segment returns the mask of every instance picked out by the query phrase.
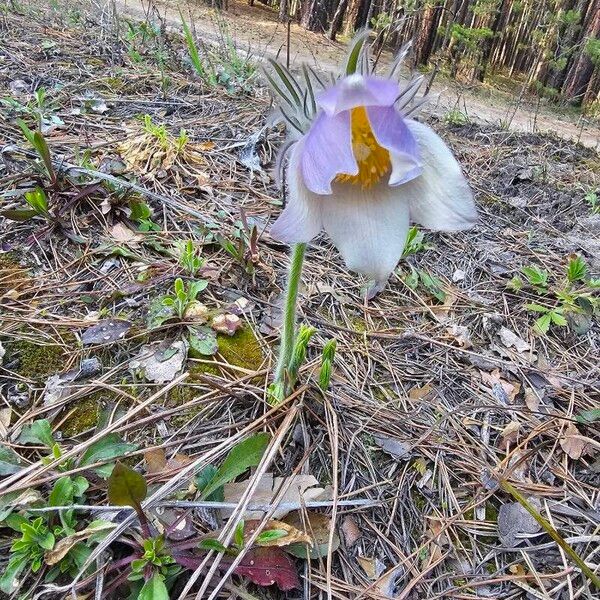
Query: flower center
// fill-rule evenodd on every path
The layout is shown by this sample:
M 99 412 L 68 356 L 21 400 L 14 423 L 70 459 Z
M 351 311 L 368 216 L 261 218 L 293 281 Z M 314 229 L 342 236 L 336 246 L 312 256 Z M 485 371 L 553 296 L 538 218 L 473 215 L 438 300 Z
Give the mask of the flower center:
M 369 122 L 365 107 L 358 107 L 351 110 L 352 149 L 358 165 L 359 171 L 357 175 L 341 174 L 336 177 L 335 181 L 361 185 L 363 189 L 369 188 L 379 181 L 392 167 L 388 150 L 379 145 L 374 135 Z

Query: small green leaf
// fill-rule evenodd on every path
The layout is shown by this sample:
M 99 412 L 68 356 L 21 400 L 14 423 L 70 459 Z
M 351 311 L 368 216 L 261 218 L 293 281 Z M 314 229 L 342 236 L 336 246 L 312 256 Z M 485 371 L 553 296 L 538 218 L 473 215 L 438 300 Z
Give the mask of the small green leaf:
M 17 118 L 16 121 L 17 124 L 21 129 L 25 137 L 33 147 L 35 144 L 34 133 L 21 118 Z
M 506 287 L 516 292 L 519 292 L 522 288 L 523 287 L 523 283 L 522 279 L 518 276 L 513 276 L 508 282 Z
M 137 509 L 145 498 L 147 493 L 147 483 L 142 475 L 120 462 L 117 462 L 108 480 L 108 497 L 111 504 L 121 506 L 130 506 Z
M 567 267 L 567 275 L 568 281 L 572 283 L 578 281 L 584 280 L 587 274 L 587 266 L 584 259 L 578 255 L 570 260 Z
M 548 273 L 547 271 L 536 266 L 530 266 L 528 267 L 523 267 L 522 270 L 531 285 L 536 286 L 543 287 L 547 287 L 548 281 Z
M 49 532 L 41 536 L 38 537 L 38 544 L 46 550 L 52 550 L 55 544 L 55 536 Z
M 403 278 L 404 283 L 411 289 L 414 290 L 417 288 L 419 281 L 419 275 L 417 271 L 411 268 L 411 273 L 407 275 Z
M 46 168 L 48 174 L 51 179 L 54 177 L 54 171 L 51 159 L 50 152 L 49 148 L 45 139 L 40 131 L 35 131 L 34 135 L 33 144 L 41 158 Z
M 72 479 L 74 488 L 73 494 L 75 498 L 82 497 L 85 492 L 89 487 L 89 482 L 85 477 L 81 476 L 77 476 Z
M 198 549 L 204 550 L 211 551 L 211 550 L 223 553 L 227 552 L 227 549 L 222 543 L 215 539 L 205 539 L 198 543 Z
M 162 575 L 155 573 L 150 580 L 146 581 L 139 593 L 138 600 L 169 600 L 169 595 Z
M 554 310 L 549 313 L 551 318 L 552 322 L 553 323 L 558 326 L 567 326 L 567 321 L 563 315 L 558 312 L 559 311 Z
M 357 69 L 360 56 L 364 45 L 367 39 L 367 34 L 366 32 L 361 35 L 356 36 L 353 41 L 353 45 L 349 54 L 345 69 L 346 75 L 351 75 L 355 73 Z
M 72 480 L 69 476 L 63 476 L 56 481 L 49 497 L 49 506 L 66 506 L 73 503 L 75 487 Z
M 31 425 L 25 425 L 18 439 L 19 442 L 25 444 L 41 444 L 51 449 L 55 443 L 52 433 L 52 429 L 50 423 L 47 419 L 42 419 L 33 422 Z
M 136 449 L 136 445 L 124 442 L 116 433 L 109 433 L 87 449 L 80 460 L 80 466 L 84 466 L 113 459 L 122 456 L 127 453 Z M 95 469 L 97 473 L 104 477 L 108 477 L 112 469 L 112 464 Z
M 216 467 L 209 465 L 196 475 L 195 482 L 197 488 L 201 494 L 206 486 L 212 481 L 217 471 Z M 213 492 L 204 498 L 205 500 L 215 502 L 224 502 L 224 489 L 222 485 Z
M 597 408 L 588 410 L 581 412 L 575 416 L 576 420 L 580 423 L 584 424 L 588 424 L 600 421 L 600 408 Z
M 541 305 L 534 303 L 527 303 L 525 306 L 526 309 L 533 312 L 546 313 L 550 312 L 550 309 Z
M 10 475 L 18 472 L 22 468 L 20 456 L 10 448 L 4 445 L 0 445 L 0 476 Z
M 25 193 L 25 200 L 37 214 L 42 215 L 46 215 L 48 211 L 48 202 L 44 190 L 38 186 L 35 190 L 31 191 Z
M 212 479 L 202 492 L 202 498 L 204 499 L 220 487 L 231 481 L 251 467 L 258 465 L 270 441 L 270 435 L 267 433 L 259 433 L 249 437 L 236 445 L 229 453 L 221 466 L 217 471 Z
M 244 520 L 240 520 L 236 526 L 234 533 L 234 542 L 238 547 L 243 548 L 244 544 L 244 528 L 245 524 Z
M 10 209 L 6 210 L 0 211 L 0 216 L 8 219 L 14 221 L 26 221 L 34 217 L 38 216 L 38 211 L 31 209 Z
M 284 530 L 280 529 L 274 529 L 262 532 L 257 536 L 256 540 L 256 544 L 259 545 L 268 544 L 272 542 L 287 536 L 288 532 Z
M 175 316 L 173 308 L 174 306 L 174 299 L 169 296 L 158 296 L 151 301 L 148 310 L 147 321 L 149 329 L 154 329 L 160 327 L 162 324 Z
M 319 386 L 321 390 L 326 391 L 329 389 L 332 372 L 332 365 L 331 360 L 327 359 L 323 359 L 321 365 L 319 372 Z
M 131 212 L 130 216 L 131 220 L 137 221 L 144 219 L 149 219 L 152 215 L 150 207 L 145 202 L 141 201 L 132 201 L 129 205 Z
M 198 294 L 205 289 L 208 285 L 208 280 L 197 280 L 189 283 L 188 296 L 188 300 L 191 301 L 195 300 Z
M 442 283 L 438 278 L 424 270 L 419 270 L 419 276 L 422 283 L 429 293 L 435 297 L 438 301 L 443 303 L 446 298 L 446 294 L 442 287 Z
M 205 356 L 213 356 L 218 350 L 217 334 L 213 329 L 207 326 L 201 326 L 199 327 L 189 327 L 190 356 L 194 358 L 199 358 Z
M 552 317 L 550 311 L 537 319 L 535 323 L 534 329 L 539 333 L 546 334 L 548 331 L 551 323 Z
M 11 557 L 5 570 L 0 579 L 0 590 L 8 595 L 12 595 L 20 586 L 19 577 L 29 561 L 29 556 L 26 554 L 11 555 Z

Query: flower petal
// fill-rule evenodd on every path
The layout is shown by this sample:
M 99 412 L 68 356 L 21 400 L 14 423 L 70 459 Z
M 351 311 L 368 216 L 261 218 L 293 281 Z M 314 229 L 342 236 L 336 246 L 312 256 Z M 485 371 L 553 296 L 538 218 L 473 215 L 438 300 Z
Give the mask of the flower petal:
M 349 269 L 363 274 L 380 283 L 384 283 L 398 263 L 403 251 L 409 226 L 409 210 L 408 203 L 398 197 L 397 188 L 391 188 L 385 182 L 366 190 L 356 186 L 335 183 L 332 196 L 323 199 L 321 212 L 324 228 L 343 257 Z
M 389 186 L 396 186 L 407 182 L 421 174 L 422 168 L 420 164 L 419 149 L 415 138 L 402 117 L 394 107 L 372 107 L 367 108 L 367 113 L 372 130 L 379 144 L 389 151 L 392 165 L 392 170 L 389 180 Z
M 328 115 L 332 116 L 359 106 L 392 106 L 400 94 L 400 88 L 398 83 L 386 78 L 354 74 L 343 78 L 336 84 L 318 95 L 316 99 L 317 105 L 325 111 Z
M 301 151 L 301 169 L 305 184 L 308 189 L 316 194 L 332 194 L 331 182 L 338 174 L 345 173 L 352 175 L 358 174 L 358 166 L 352 150 L 352 141 L 350 113 L 345 112 L 331 117 L 322 111 L 317 117 L 310 129 L 303 139 L 303 143 Z
M 471 189 L 450 149 L 434 131 L 422 123 L 407 119 L 406 124 L 418 143 L 423 169 L 422 175 L 397 188 L 397 193 L 409 202 L 411 220 L 433 230 L 452 231 L 468 229 L 474 226 L 477 220 L 477 213 Z
M 281 214 L 271 227 L 269 232 L 272 238 L 288 244 L 308 242 L 320 232 L 322 227 L 320 208 L 324 199 L 311 193 L 303 184 L 300 168 L 300 164 L 305 140 L 296 143 L 289 151 L 289 160 L 286 170 L 286 176 L 288 187 L 288 202 Z

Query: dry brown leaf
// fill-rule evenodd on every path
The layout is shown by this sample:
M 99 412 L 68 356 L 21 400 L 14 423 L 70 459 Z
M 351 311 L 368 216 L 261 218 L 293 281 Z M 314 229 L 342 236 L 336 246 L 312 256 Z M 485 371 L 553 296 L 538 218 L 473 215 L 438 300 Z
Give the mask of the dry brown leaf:
M 260 538 L 256 541 L 257 545 L 266 547 L 271 546 L 275 546 L 282 547 L 297 543 L 307 544 L 312 545 L 312 539 L 307 533 L 285 522 L 273 519 L 268 521 L 261 530 L 261 534 L 271 531 L 283 531 L 287 535 L 266 541 L 260 541 Z M 251 520 L 245 522 L 244 529 L 244 536 L 245 540 L 249 540 L 252 535 L 260 525 L 263 520 Z
M 166 467 L 167 461 L 164 449 L 160 448 L 155 448 L 144 452 L 144 457 L 146 464 L 146 472 L 149 474 L 154 474 L 162 472 Z
M 535 412 L 539 409 L 540 399 L 539 395 L 534 388 L 527 386 L 526 385 L 524 395 L 524 402 L 528 409 Z
M 117 223 L 111 228 L 110 233 L 114 240 L 119 243 L 131 243 L 135 244 L 143 239 L 143 236 L 136 232 L 132 230 L 122 223 Z
M 429 555 L 426 562 L 435 562 L 441 558 L 443 552 L 442 547 L 448 544 L 448 538 L 444 532 L 444 528 L 442 520 L 435 517 L 427 517 L 428 525 L 429 549 Z
M 381 576 L 373 586 L 373 591 L 379 594 L 379 597 L 389 598 L 392 599 L 396 597 L 396 588 L 399 582 L 399 579 L 404 577 L 406 572 L 403 564 L 399 564 L 391 568 Z
M 433 390 L 433 385 L 428 383 L 420 387 L 416 386 L 411 389 L 408 394 L 410 399 L 415 400 L 422 399 L 429 395 Z
M 61 561 L 76 544 L 86 539 L 99 532 L 115 528 L 117 524 L 109 522 L 103 521 L 91 525 L 87 528 L 74 534 L 62 539 L 55 545 L 53 549 L 46 552 L 44 558 L 47 565 L 54 565 Z
M 500 445 L 503 447 L 507 445 L 511 445 L 516 443 L 517 441 L 520 429 L 520 423 L 515 421 L 511 421 L 503 430 L 500 435 Z
M 529 512 L 518 502 L 502 504 L 498 514 L 497 523 L 499 538 L 503 546 L 508 547 L 513 547 L 523 538 L 540 531 L 541 527 Z M 539 511 L 541 508 L 541 502 L 535 497 L 531 497 L 527 500 Z
M 443 304 L 439 305 L 432 306 L 431 309 L 434 314 L 439 323 L 444 323 L 448 321 L 449 314 L 451 311 L 458 298 L 456 294 L 455 294 L 450 290 L 446 293 L 446 297 Z
M 324 490 L 319 484 L 318 480 L 313 475 L 296 475 L 288 478 L 280 477 L 274 477 L 272 473 L 266 473 L 259 481 L 256 489 L 250 500 L 251 505 L 262 504 L 268 505 L 272 503 L 279 489 L 283 486 L 288 488 L 279 503 L 283 504 L 307 502 L 322 497 Z M 226 502 L 239 502 L 248 487 L 248 481 L 228 483 L 224 487 L 224 498 Z M 247 511 L 242 518 L 247 519 L 261 519 L 265 513 L 261 511 Z M 284 507 L 275 511 L 272 516 L 275 519 L 281 519 L 293 509 Z M 233 509 L 222 509 L 222 518 L 228 518 L 233 513 Z
M 182 369 L 187 357 L 188 347 L 188 342 L 184 340 L 180 340 L 172 343 L 169 347 L 164 347 L 163 343 L 155 343 L 142 346 L 136 357 L 130 361 L 129 366 L 130 371 L 136 374 L 142 374 L 148 381 L 152 381 L 158 383 L 165 383 L 173 380 Z
M 453 325 L 447 329 L 447 333 L 457 342 L 460 347 L 467 349 L 473 346 L 472 345 L 469 329 L 465 326 Z
M 302 543 L 287 547 L 287 551 L 297 557 L 314 559 L 326 556 L 331 552 L 335 552 L 338 548 L 340 544 L 340 539 L 338 533 L 332 530 L 334 525 L 330 517 L 326 514 L 309 511 L 305 512 L 293 511 L 286 518 L 286 522 L 297 529 L 303 529 L 309 534 L 310 540 L 310 548 L 304 543 Z M 330 538 L 332 543 L 330 548 Z
M 509 566 L 509 572 L 519 577 L 526 577 L 527 574 L 524 568 L 521 564 L 514 564 Z
M 346 547 L 351 547 L 362 537 L 362 533 L 359 528 L 355 520 L 352 516 L 346 516 L 343 520 L 341 525 L 341 529 L 343 533 Z
M 372 580 L 376 580 L 385 570 L 385 566 L 383 562 L 376 558 L 370 557 L 356 556 L 357 561 L 365 573 L 368 579 Z
M 514 399 L 521 389 L 521 386 L 519 382 L 511 383 L 500 377 L 500 369 L 496 369 L 489 373 L 480 370 L 480 375 L 483 382 L 490 386 L 493 397 L 504 404 L 513 403 Z
M 521 338 L 513 332 L 506 327 L 502 326 L 499 331 L 498 334 L 501 340 L 505 347 L 514 347 L 518 353 L 522 353 L 530 349 L 530 344 Z
M 185 310 L 184 315 L 186 321 L 193 321 L 194 323 L 201 324 L 206 323 L 209 317 L 210 312 L 207 306 L 202 303 L 198 301 L 189 303 Z
M 586 437 L 582 436 L 574 423 L 569 423 L 564 430 L 560 443 L 562 449 L 571 459 L 576 460 L 580 459 L 585 454 L 591 451 L 591 445 Z

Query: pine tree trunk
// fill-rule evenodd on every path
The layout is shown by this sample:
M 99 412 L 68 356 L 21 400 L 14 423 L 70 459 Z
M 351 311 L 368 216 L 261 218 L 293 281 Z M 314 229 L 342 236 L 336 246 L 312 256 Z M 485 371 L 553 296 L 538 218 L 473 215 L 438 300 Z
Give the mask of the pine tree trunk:
M 328 35 L 331 40 L 335 41 L 337 35 L 341 29 L 343 24 L 344 17 L 346 13 L 348 5 L 348 0 L 342 0 L 338 5 L 333 17 Z
M 586 94 L 588 86 L 594 72 L 594 66 L 591 59 L 588 55 L 585 48 L 587 40 L 596 37 L 600 34 L 600 0 L 595 0 L 590 3 L 590 8 L 587 13 L 580 39 L 581 45 L 577 58 L 573 63 L 566 77 L 562 92 L 567 100 L 580 104 Z

